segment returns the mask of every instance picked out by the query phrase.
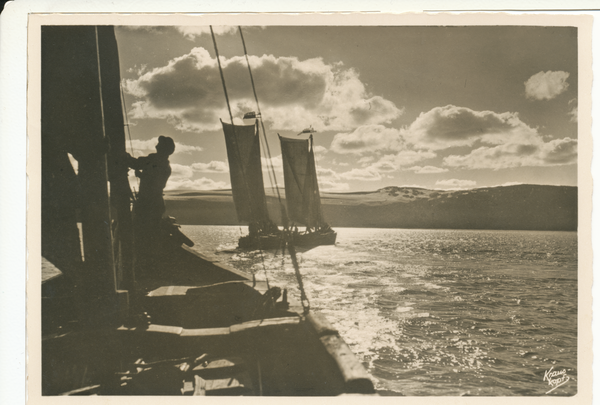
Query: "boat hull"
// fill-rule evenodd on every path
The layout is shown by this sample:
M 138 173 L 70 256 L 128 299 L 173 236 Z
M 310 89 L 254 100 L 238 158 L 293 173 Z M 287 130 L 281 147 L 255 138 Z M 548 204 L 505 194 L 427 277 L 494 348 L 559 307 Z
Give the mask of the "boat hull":
M 274 234 L 258 236 L 244 236 L 239 239 L 238 246 L 240 249 L 251 250 L 260 249 L 264 250 L 281 249 L 285 246 L 283 234 Z M 337 233 L 333 231 L 327 232 L 317 232 L 307 233 L 309 232 L 300 233 L 296 232 L 292 234 L 293 244 L 298 247 L 314 247 L 324 245 L 334 245 L 337 237 Z
M 294 235 L 294 244 L 297 246 L 307 247 L 310 246 L 333 245 L 336 243 L 337 233 L 333 231 L 327 232 L 320 232 L 306 233 L 298 234 Z

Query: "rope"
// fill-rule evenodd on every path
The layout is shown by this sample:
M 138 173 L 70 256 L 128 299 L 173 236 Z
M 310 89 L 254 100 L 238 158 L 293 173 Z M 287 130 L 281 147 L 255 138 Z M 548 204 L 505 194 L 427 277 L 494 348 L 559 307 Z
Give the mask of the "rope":
M 221 64 L 220 62 L 220 58 L 217 46 L 215 37 L 212 26 L 210 26 L 210 29 L 217 60 L 221 79 L 226 101 L 227 106 L 230 118 L 231 124 L 234 125 L 233 118 L 230 106 L 230 104 L 227 91 L 224 77 Z
M 130 147 L 132 156 L 135 157 L 130 130 L 130 127 L 128 121 L 128 115 L 127 108 L 125 103 L 125 99 L 122 86 L 120 82 L 120 89 L 122 104 L 124 111 L 124 116 L 125 126 L 127 129 L 128 136 L 130 143 Z
M 209 26 L 211 33 L 220 75 L 221 79 L 227 106 L 231 122 L 232 127 L 235 135 L 236 130 L 234 123 L 227 90 L 223 70 L 220 62 L 220 58 L 215 36 L 212 26 Z M 247 208 L 250 210 L 250 217 L 256 218 L 253 212 L 252 201 L 250 197 L 250 190 L 248 189 L 248 185 L 247 178 L 244 165 L 241 156 L 238 143 L 234 141 L 235 145 L 236 160 L 239 162 L 244 184 L 246 185 L 244 189 L 247 195 L 247 198 L 250 203 Z M 260 140 L 260 134 L 259 136 L 259 142 Z
M 101 74 L 101 67 L 100 60 L 99 47 L 98 30 L 96 25 L 95 30 L 96 52 L 97 56 L 98 78 L 99 86 L 100 104 L 102 124 L 103 139 L 106 139 L 105 119 L 103 101 L 102 83 Z
M 260 122 L 263 130 L 264 141 L 268 155 L 268 165 L 273 175 L 274 181 L 285 229 L 288 229 L 288 220 L 286 211 L 282 201 L 277 182 L 269 146 L 266 136 L 266 133 L 258 99 L 246 47 L 242 31 L 241 26 L 238 26 L 243 46 L 245 56 L 251 81 L 253 92 L 255 99 Z M 300 272 L 298 261 L 296 255 L 295 248 L 291 242 L 291 234 L 286 231 L 286 242 L 291 258 L 301 294 L 301 301 L 305 315 L 310 311 L 310 303 L 306 295 L 303 283 L 302 276 Z
M 123 89 L 120 82 L 120 85 L 119 83 L 120 89 L 122 105 L 124 112 L 124 125 L 127 129 L 128 137 L 130 142 L 130 146 L 131 152 L 132 157 L 135 157 L 135 152 L 133 147 L 131 135 L 130 131 L 130 127 L 128 121 L 128 114 L 125 102 L 125 98 L 124 96 Z M 132 195 L 134 200 L 137 200 L 137 193 L 134 187 Z M 139 189 L 140 181 L 139 179 L 136 175 L 136 182 Z
M 102 82 L 101 75 L 101 71 L 100 54 L 99 47 L 98 28 L 99 27 L 95 26 L 95 32 L 96 50 L 98 73 L 99 94 L 100 98 L 100 104 L 102 124 L 102 128 L 103 140 L 107 142 L 105 123 L 105 118 L 103 102 Z M 103 153 L 104 172 L 104 176 L 109 180 L 108 172 L 108 168 L 107 153 Z M 113 281 L 113 285 L 116 290 L 117 286 L 117 275 L 113 267 L 112 275 Z M 110 260 L 112 263 L 111 268 L 114 264 L 114 252 L 110 248 Z M 112 218 L 111 209 L 110 198 L 108 204 L 108 219 Z M 112 227 L 109 227 L 109 231 L 112 238 Z
M 319 200 L 318 223 L 318 227 L 321 228 L 325 222 L 323 216 L 323 212 L 322 207 L 320 201 L 320 190 L 318 181 L 318 177 L 316 172 L 317 168 L 317 162 L 316 155 L 314 152 L 314 142 L 312 132 L 310 135 L 310 151 L 313 157 L 313 159 L 315 166 L 315 172 L 316 190 L 319 196 Z
M 268 157 L 267 162 L 269 177 L 272 185 L 274 184 L 281 210 L 282 216 L 282 220 L 284 223 L 284 228 L 287 228 L 288 224 L 288 220 L 284 205 L 283 204 L 280 193 L 273 164 L 272 163 L 272 157 L 266 136 L 266 132 L 257 95 L 249 60 L 241 26 L 238 26 L 239 31 L 243 47 L 251 82 L 259 119 L 262 128 L 266 153 Z M 271 180 L 271 172 L 273 177 Z
M 216 40 L 212 26 L 210 26 L 210 29 L 217 60 L 222 83 L 225 95 L 228 110 L 233 128 L 235 132 L 235 128 L 228 95 L 227 91 L 223 72 L 221 64 L 217 45 Z M 259 248 L 260 253 L 264 272 L 265 272 L 265 277 L 268 289 L 270 288 L 267 270 L 264 260 L 263 252 L 261 248 Z M 245 170 L 242 163 L 241 167 L 242 171 L 242 175 L 244 179 L 244 183 L 247 185 Z M 242 162 L 240 153 L 236 142 L 236 147 L 237 157 L 239 162 Z M 246 187 L 246 191 L 248 194 L 248 201 L 250 201 L 249 191 Z M 249 208 L 252 215 L 252 204 L 250 204 Z M 263 141 L 262 140 L 259 133 L 259 142 Z M 263 135 L 264 133 L 264 124 L 263 126 Z M 269 153 L 269 162 L 270 160 L 270 151 Z M 265 138 L 265 144 L 266 142 L 266 136 Z M 268 143 L 267 146 L 268 149 Z

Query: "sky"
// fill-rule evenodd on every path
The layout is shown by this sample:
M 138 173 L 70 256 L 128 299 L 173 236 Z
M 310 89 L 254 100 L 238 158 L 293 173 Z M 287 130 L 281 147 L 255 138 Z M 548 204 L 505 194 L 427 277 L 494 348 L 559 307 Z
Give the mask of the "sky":
M 247 26 L 242 28 L 278 184 L 282 186 L 281 154 L 277 134 L 298 139 L 302 130 L 312 126 L 320 190 L 334 192 L 372 191 L 388 186 L 409 186 L 436 189 L 466 189 L 517 184 L 577 185 L 577 29 L 569 27 L 486 26 L 411 26 Z M 209 27 L 175 26 L 145 27 L 116 27 L 122 79 L 132 147 L 129 152 L 138 157 L 153 152 L 159 135 L 172 136 L 177 149 L 170 159 L 173 172 L 166 189 L 212 190 L 230 188 L 225 142 L 219 119 L 230 122 Z M 232 26 L 213 26 L 235 123 L 253 123 L 241 118 L 246 111 L 257 111 L 239 30 Z M 265 165 L 265 186 L 271 185 Z

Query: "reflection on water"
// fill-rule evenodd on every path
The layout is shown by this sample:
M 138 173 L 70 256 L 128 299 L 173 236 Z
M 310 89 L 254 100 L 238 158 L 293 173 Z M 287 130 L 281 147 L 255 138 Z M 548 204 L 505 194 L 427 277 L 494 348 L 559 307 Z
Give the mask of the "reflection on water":
M 576 394 L 577 364 L 577 234 L 570 232 L 369 229 L 338 228 L 338 243 L 334 246 L 323 246 L 298 254 L 306 291 L 313 309 L 324 313 L 368 368 L 381 395 L 544 395 L 549 389 L 543 373 L 552 367 L 556 370 L 565 369 L 571 380 L 549 395 L 572 395 Z M 198 226 L 182 226 L 182 230 L 196 242 L 198 250 L 218 255 L 220 259 L 242 270 L 255 273 L 257 277 L 286 288 L 298 299 L 299 295 L 291 261 L 273 252 L 234 252 L 240 232 L 240 227 Z

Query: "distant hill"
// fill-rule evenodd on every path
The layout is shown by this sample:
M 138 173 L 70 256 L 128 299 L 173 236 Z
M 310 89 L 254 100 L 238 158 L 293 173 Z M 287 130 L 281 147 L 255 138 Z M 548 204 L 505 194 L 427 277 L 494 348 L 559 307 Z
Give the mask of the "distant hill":
M 418 228 L 433 229 L 490 229 L 513 230 L 556 230 L 577 231 L 577 187 L 540 185 L 515 185 L 509 186 L 447 191 L 407 187 L 388 187 L 372 192 L 338 193 L 321 193 L 324 214 L 329 224 L 334 227 Z M 176 217 L 179 224 L 200 225 L 238 225 L 230 190 L 204 191 L 177 190 L 164 192 L 168 215 Z M 275 193 L 268 189 L 268 206 L 274 220 L 279 221 L 279 210 Z

